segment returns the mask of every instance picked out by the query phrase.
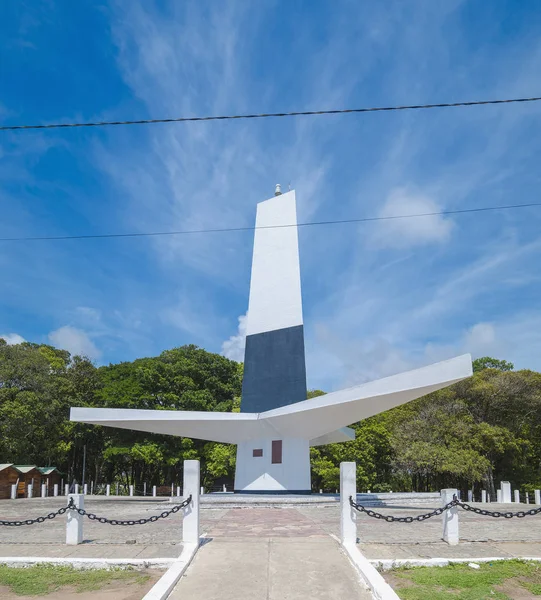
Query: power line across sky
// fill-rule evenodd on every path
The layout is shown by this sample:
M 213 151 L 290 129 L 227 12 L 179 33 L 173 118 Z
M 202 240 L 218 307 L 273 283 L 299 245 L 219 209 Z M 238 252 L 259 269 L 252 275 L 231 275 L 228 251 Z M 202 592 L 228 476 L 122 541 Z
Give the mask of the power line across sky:
M 345 114 L 354 114 L 376 112 L 385 112 L 445 108 L 470 107 L 474 106 L 525 103 L 540 101 L 541 97 L 525 97 L 519 98 L 483 100 L 426 104 L 352 108 L 348 109 L 337 109 L 302 111 L 242 114 L 236 115 L 225 115 L 182 117 L 133 120 L 101 121 L 39 124 L 5 125 L 0 127 L 0 131 L 6 131 L 92 127 L 98 127 L 126 125 L 140 125 L 172 123 L 253 119 L 326 115 Z
M 149 237 L 231 232 L 253 231 L 257 229 L 270 229 L 294 227 L 319 226 L 394 220 L 473 213 L 504 210 L 519 209 L 531 207 L 541 207 L 541 203 L 532 203 L 485 207 L 477 207 L 465 209 L 402 215 L 395 215 L 349 219 L 303 222 L 296 224 L 290 224 L 258 227 L 252 226 L 190 230 L 151 232 L 138 232 L 99 234 L 51 236 L 36 236 L 4 237 L 0 238 L 0 242 L 39 241 L 70 240 Z

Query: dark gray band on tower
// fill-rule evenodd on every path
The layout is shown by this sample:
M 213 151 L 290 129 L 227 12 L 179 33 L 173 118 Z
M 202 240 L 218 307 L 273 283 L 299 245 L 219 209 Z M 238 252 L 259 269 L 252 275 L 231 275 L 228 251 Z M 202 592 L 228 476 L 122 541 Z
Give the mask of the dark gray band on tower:
M 246 341 L 243 386 L 242 391 L 241 412 L 261 412 L 302 401 L 306 399 L 306 376 L 303 325 L 286 328 L 247 336 Z

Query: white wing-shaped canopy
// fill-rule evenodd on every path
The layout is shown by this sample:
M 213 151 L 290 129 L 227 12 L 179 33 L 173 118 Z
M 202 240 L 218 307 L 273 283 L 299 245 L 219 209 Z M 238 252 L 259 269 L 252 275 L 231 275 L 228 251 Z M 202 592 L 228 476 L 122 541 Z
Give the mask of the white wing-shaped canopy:
M 428 366 L 261 413 L 240 413 L 96 408 L 71 408 L 71 421 L 163 434 L 236 444 L 247 440 L 274 437 L 300 437 L 310 440 L 310 445 L 314 446 L 334 442 L 348 441 L 355 438 L 354 431 L 347 426 L 445 387 L 470 376 L 472 372 L 471 356 L 468 354 Z

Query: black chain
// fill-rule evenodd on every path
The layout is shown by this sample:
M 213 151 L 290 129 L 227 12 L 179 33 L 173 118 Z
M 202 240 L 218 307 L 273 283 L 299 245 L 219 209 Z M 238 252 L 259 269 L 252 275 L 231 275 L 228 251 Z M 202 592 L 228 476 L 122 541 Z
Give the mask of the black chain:
M 394 522 L 411 523 L 415 521 L 423 521 L 435 516 L 441 515 L 446 510 L 458 504 L 458 500 L 455 499 L 448 503 L 446 505 L 428 513 L 423 514 L 412 517 L 396 517 L 376 512 L 354 502 L 352 497 L 350 497 L 350 505 L 358 511 L 366 514 L 370 517 L 384 520 L 388 522 Z
M 523 518 L 526 516 L 532 516 L 541 513 L 541 508 L 532 509 L 527 511 L 507 512 L 491 511 L 474 507 L 466 503 L 458 502 L 456 506 L 460 506 L 464 510 L 476 513 L 477 514 L 485 516 L 490 516 L 496 518 L 500 517 L 509 518 L 517 517 L 518 518 Z
M 126 526 L 135 525 L 142 525 L 151 522 L 155 522 L 160 519 L 164 519 L 173 514 L 178 512 L 183 508 L 189 505 L 192 500 L 192 495 L 191 495 L 180 504 L 176 505 L 169 510 L 163 512 L 159 515 L 154 515 L 146 519 L 130 520 L 124 520 L 108 519 L 104 517 L 98 517 L 97 515 L 88 512 L 83 509 L 75 507 L 76 506 L 70 507 L 77 511 L 80 515 L 87 516 L 90 520 L 105 524 Z
M 455 506 L 457 506 L 467 511 L 484 516 L 511 518 L 515 517 L 520 518 L 527 516 L 532 516 L 541 513 L 541 508 L 532 509 L 527 511 L 507 512 L 491 511 L 474 507 L 466 503 L 459 501 L 455 495 L 454 499 L 445 505 L 431 512 L 411 517 L 395 517 L 391 515 L 385 515 L 369 509 L 353 501 L 353 497 L 349 496 L 350 505 L 358 511 L 366 514 L 370 517 L 387 521 L 392 522 L 411 523 L 415 521 L 421 522 L 435 516 L 441 515 L 445 511 Z
M 177 513 L 183 508 L 189 505 L 193 499 L 191 495 L 180 504 L 176 505 L 169 510 L 163 512 L 157 516 L 155 515 L 147 519 L 129 520 L 122 520 L 108 519 L 104 517 L 100 517 L 76 506 L 72 498 L 70 498 L 68 505 L 48 514 L 47 516 L 41 516 L 37 518 L 18 521 L 6 521 L 0 520 L 0 525 L 7 526 L 13 526 L 32 525 L 54 519 L 56 516 L 65 514 L 69 510 L 77 511 L 80 515 L 87 516 L 90 520 L 94 520 L 104 524 L 128 526 L 126 525 L 142 525 L 151 522 L 155 522 L 162 518 L 166 518 L 171 514 Z
M 56 516 L 64 514 L 69 509 L 73 509 L 77 508 L 73 504 L 70 498 L 70 503 L 66 506 L 59 509 L 55 512 L 51 512 L 46 516 L 41 516 L 37 518 L 33 519 L 29 519 L 18 521 L 8 521 L 0 520 L 0 525 L 7 526 L 14 526 L 16 527 L 24 525 L 32 525 L 38 523 L 42 523 L 49 519 L 51 520 L 55 518 Z

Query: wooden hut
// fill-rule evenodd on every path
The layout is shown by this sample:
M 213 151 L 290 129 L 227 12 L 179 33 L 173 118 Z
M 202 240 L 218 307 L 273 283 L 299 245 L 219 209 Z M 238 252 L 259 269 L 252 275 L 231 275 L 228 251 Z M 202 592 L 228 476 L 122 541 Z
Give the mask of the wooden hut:
M 9 463 L 4 464 L 0 464 L 0 499 L 11 499 L 11 486 L 18 483 L 19 476 L 20 474 L 14 466 Z
M 28 485 L 33 484 L 33 497 L 39 497 L 41 492 L 40 487 L 42 475 L 36 466 L 32 465 L 12 465 L 13 468 L 17 470 L 19 474 L 19 478 L 17 490 L 17 498 L 28 496 Z
M 54 491 L 54 485 L 58 483 L 59 489 L 59 493 L 64 493 L 60 490 L 61 482 L 61 474 L 56 467 L 52 466 L 48 467 L 37 467 L 41 475 L 41 484 L 46 484 L 47 488 L 47 496 L 52 496 Z M 40 494 L 41 492 L 41 485 L 40 487 Z

